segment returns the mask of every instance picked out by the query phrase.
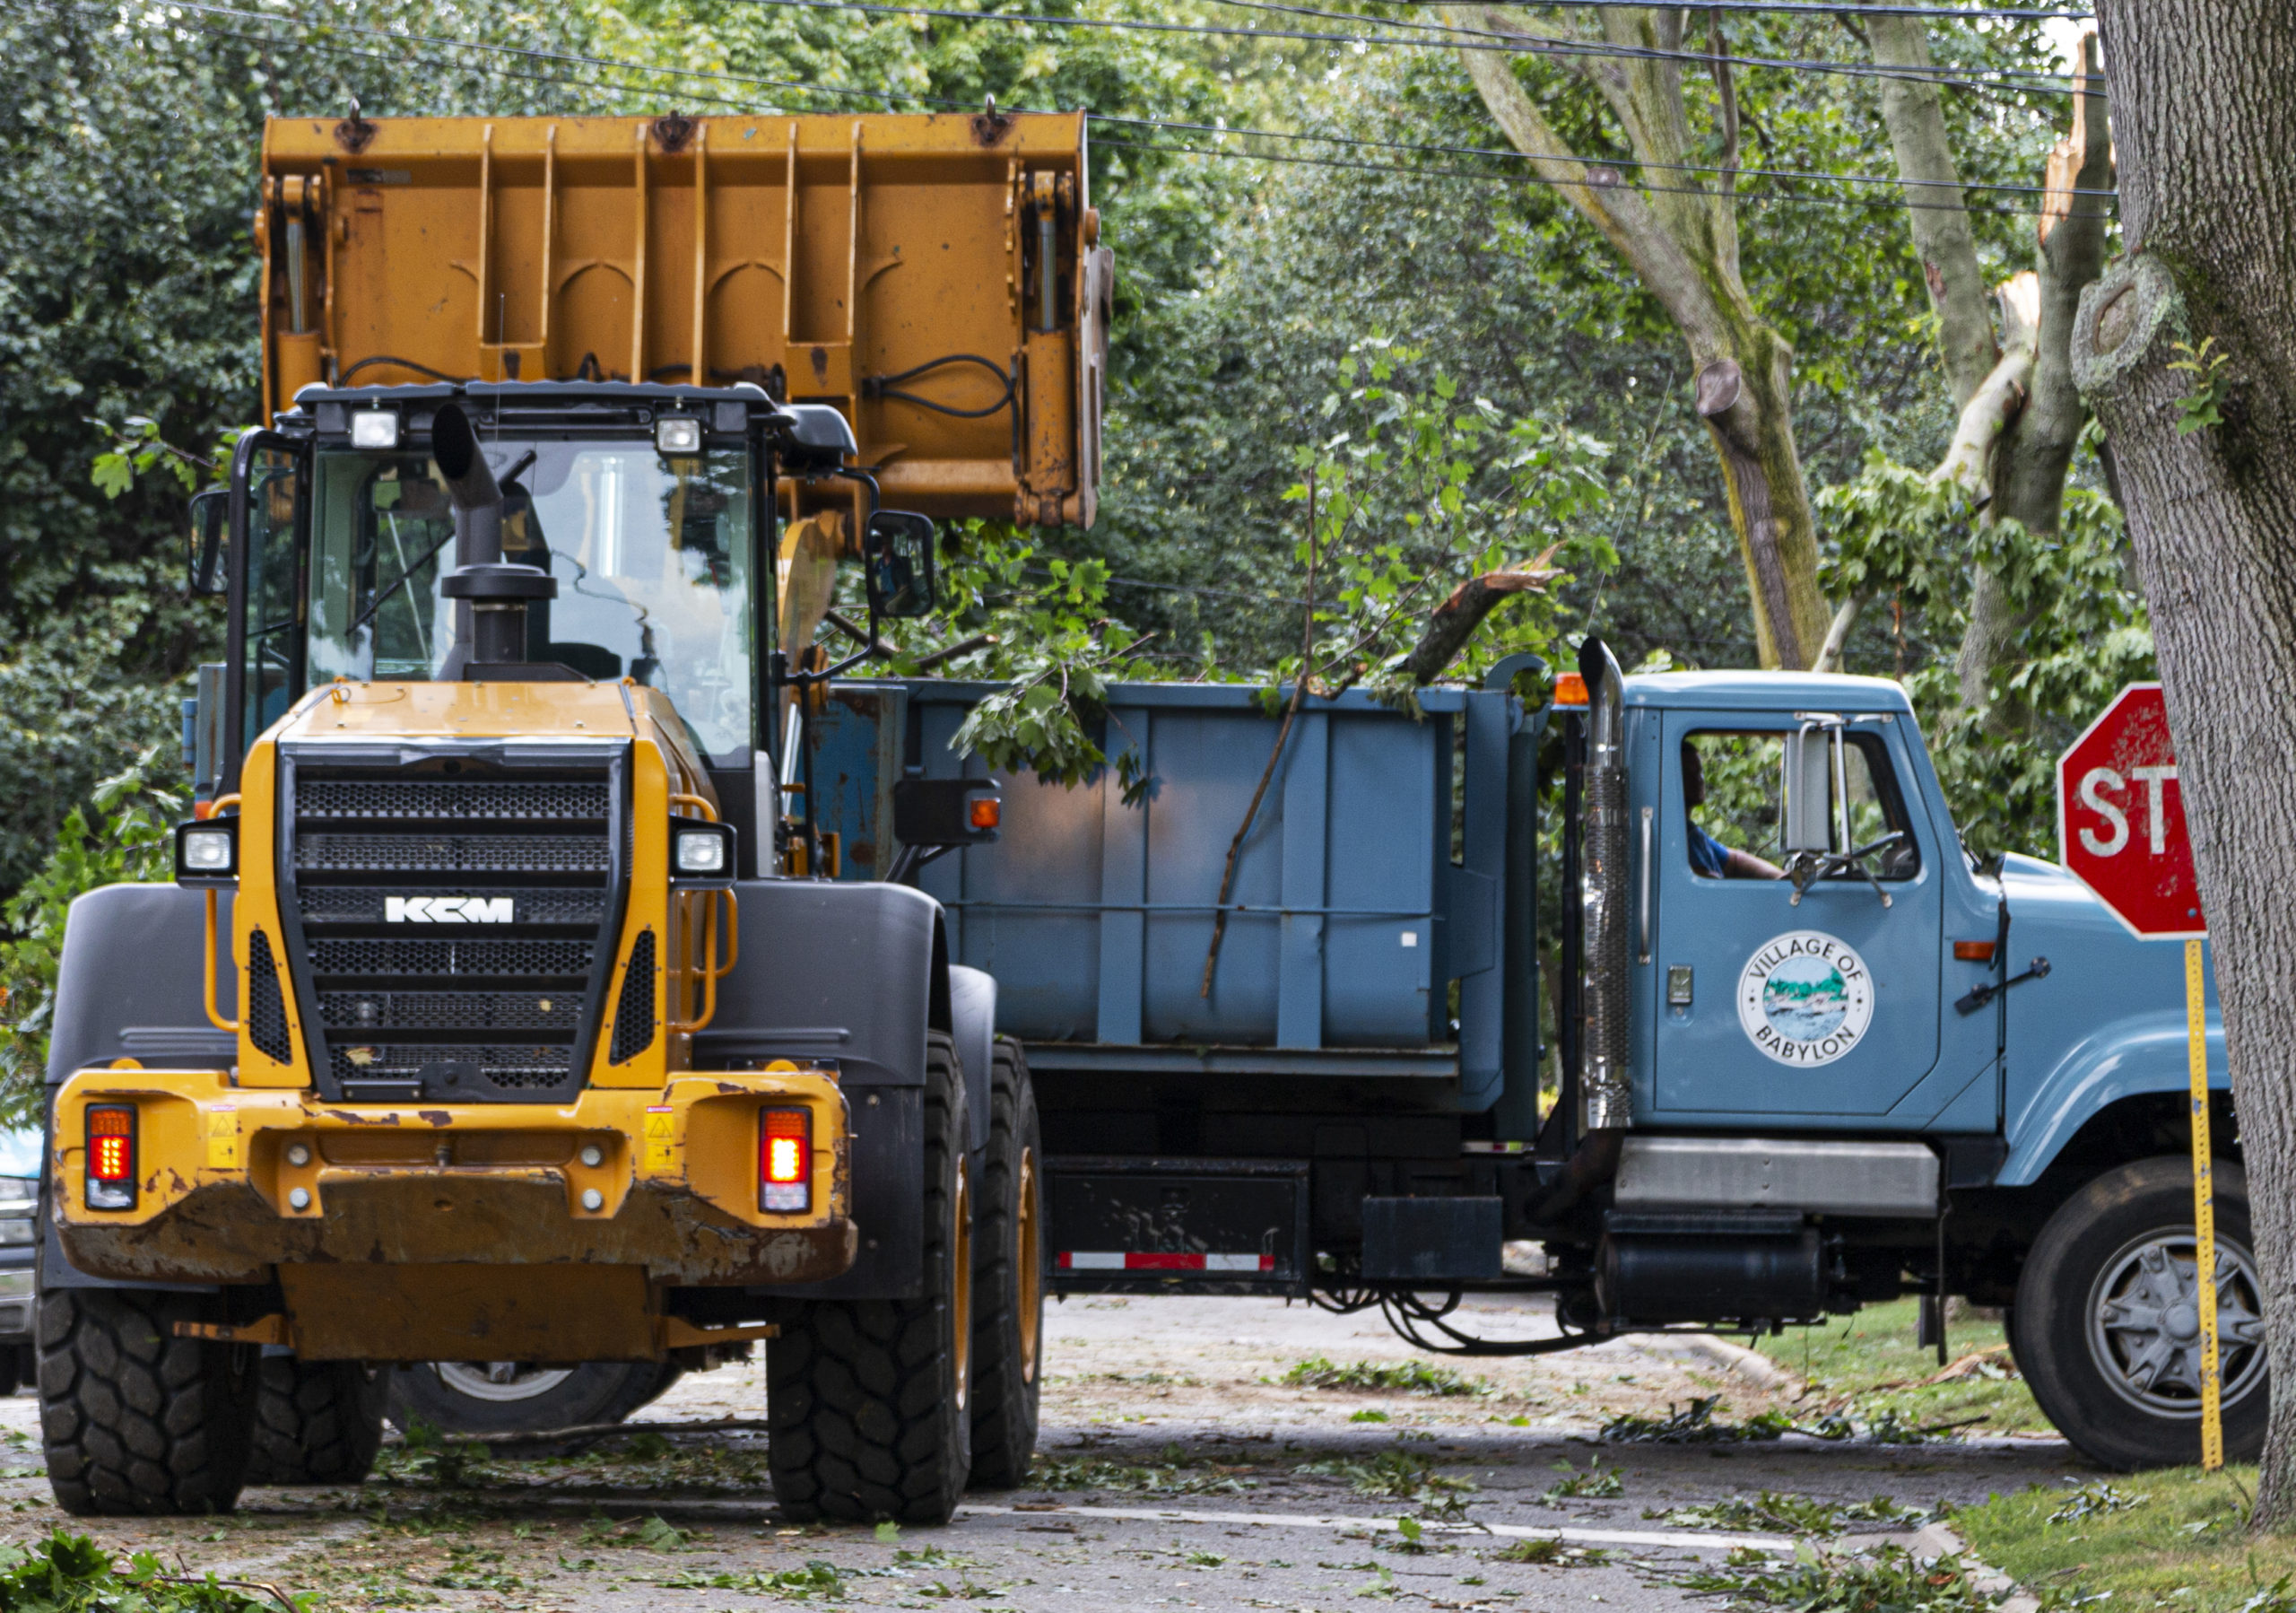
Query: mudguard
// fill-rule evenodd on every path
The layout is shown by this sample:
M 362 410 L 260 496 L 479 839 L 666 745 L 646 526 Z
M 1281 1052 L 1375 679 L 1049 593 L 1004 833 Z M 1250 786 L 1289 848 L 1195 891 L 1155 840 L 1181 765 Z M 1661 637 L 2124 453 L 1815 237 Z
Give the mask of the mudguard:
M 202 1007 L 204 894 L 171 885 L 120 884 L 98 888 L 77 898 L 68 910 L 45 1077 L 50 1094 L 76 1070 L 131 1058 L 148 1065 L 226 1069 L 237 1060 L 237 1037 L 213 1027 Z M 151 1286 L 95 1277 L 74 1269 L 65 1257 L 51 1218 L 43 1215 L 39 1282 L 46 1288 Z M 220 894 L 217 1012 L 228 1019 L 235 1015 L 238 969 L 230 953 L 232 894 Z
M 861 1238 L 855 1266 L 837 1279 L 771 1290 L 778 1298 L 913 1297 L 923 1290 L 922 1098 L 927 1030 L 941 1028 L 955 1035 L 978 1117 L 986 1122 L 988 1029 L 976 1032 L 982 1051 L 978 1077 L 964 1027 L 979 1016 L 975 1007 L 959 1022 L 938 902 L 914 888 L 879 883 L 760 880 L 736 885 L 742 941 L 735 971 L 720 986 L 716 1018 L 695 1040 L 695 1064 L 718 1068 L 775 1059 L 837 1060 L 852 1104 L 852 1213 Z M 965 998 L 976 1004 L 982 993 L 968 985 Z
M 982 971 L 961 965 L 949 966 L 951 1032 L 964 1072 L 970 1123 L 971 1153 L 978 1155 L 986 1146 L 990 1123 L 990 1069 L 995 1035 L 997 987 L 994 978 Z
M 2117 1102 L 2142 1094 L 2189 1092 L 2187 1028 L 2183 1013 L 2156 1011 L 2119 1019 L 2081 1039 L 2051 1069 L 2023 1104 L 2008 1117 L 2009 1154 L 1994 1182 L 2002 1188 L 2031 1185 L 2084 1124 Z M 2212 1087 L 2225 1086 L 2226 1059 L 2222 1024 L 2212 1016 L 2206 1035 Z

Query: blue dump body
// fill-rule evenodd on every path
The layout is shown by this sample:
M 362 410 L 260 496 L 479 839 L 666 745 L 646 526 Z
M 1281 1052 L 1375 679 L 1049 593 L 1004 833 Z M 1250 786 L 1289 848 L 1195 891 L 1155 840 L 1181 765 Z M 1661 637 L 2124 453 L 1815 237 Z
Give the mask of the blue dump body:
M 1005 777 L 1000 841 L 951 854 L 925 868 L 919 884 L 947 909 L 952 959 L 997 976 L 1000 1028 L 1026 1040 L 1037 1070 L 1238 1071 L 1439 1078 L 1456 1084 L 1456 1104 L 1473 1112 L 1495 1103 L 1509 1078 L 1530 1084 L 1536 1063 L 1530 848 L 1535 838 L 1531 749 L 1544 717 L 1504 691 L 1428 690 L 1418 720 L 1352 693 L 1306 704 L 1238 853 L 1225 933 L 1208 996 L 1203 981 L 1229 848 L 1250 807 L 1281 725 L 1254 690 L 1236 685 L 1114 684 L 1101 746 L 1112 762 L 1135 752 L 1145 789 L 1128 805 L 1112 766 L 1074 788 Z M 878 877 L 887 860 L 891 782 L 908 766 L 933 778 L 988 776 L 978 760 L 959 760 L 949 741 L 987 685 L 920 680 L 839 683 L 814 729 L 821 827 L 841 834 L 844 878 Z M 1523 862 L 1509 879 L 1509 844 Z

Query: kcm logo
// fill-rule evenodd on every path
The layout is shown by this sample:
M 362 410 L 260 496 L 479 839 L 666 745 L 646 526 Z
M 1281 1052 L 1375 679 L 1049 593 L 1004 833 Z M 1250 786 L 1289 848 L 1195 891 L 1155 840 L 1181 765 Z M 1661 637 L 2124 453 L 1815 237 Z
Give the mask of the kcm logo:
M 394 923 L 510 923 L 514 921 L 512 896 L 491 898 L 447 896 L 416 897 L 386 897 L 385 921 Z

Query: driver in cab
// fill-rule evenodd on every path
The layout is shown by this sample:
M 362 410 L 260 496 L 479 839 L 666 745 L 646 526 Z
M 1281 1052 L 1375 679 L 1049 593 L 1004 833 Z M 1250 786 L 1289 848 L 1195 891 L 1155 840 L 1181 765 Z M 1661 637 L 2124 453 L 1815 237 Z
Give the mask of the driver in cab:
M 1785 876 L 1782 868 L 1748 851 L 1726 846 L 1709 833 L 1688 814 L 1695 812 L 1707 798 L 1701 757 L 1694 744 L 1685 741 L 1682 747 L 1682 768 L 1684 788 L 1689 858 L 1694 871 L 1702 877 L 1779 879 Z

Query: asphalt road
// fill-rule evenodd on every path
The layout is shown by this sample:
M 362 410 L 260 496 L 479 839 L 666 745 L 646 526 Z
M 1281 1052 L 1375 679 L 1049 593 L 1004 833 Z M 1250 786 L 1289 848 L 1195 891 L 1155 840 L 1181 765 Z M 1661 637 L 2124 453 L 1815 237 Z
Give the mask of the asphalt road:
M 944 1530 L 796 1529 L 773 1512 L 761 1434 L 707 1431 L 710 1420 L 763 1413 L 756 1364 L 688 1377 L 639 1419 L 670 1430 L 570 1460 L 483 1467 L 457 1480 L 397 1450 L 357 1489 L 251 1490 L 230 1519 L 74 1522 L 117 1548 L 150 1548 L 187 1570 L 319 1592 L 323 1607 L 718 1612 L 787 1605 L 1080 1609 L 1163 1607 L 1342 1609 L 1370 1599 L 1445 1608 L 1657 1609 L 1718 1605 L 1680 1583 L 1683 1573 L 1733 1548 L 1789 1552 L 1791 1538 L 1744 1529 L 1699 1529 L 1662 1514 L 1770 1490 L 1850 1504 L 1885 1495 L 1919 1509 L 2059 1478 L 2077 1469 L 2062 1442 L 2038 1438 L 1876 1446 L 1804 1439 L 1715 1444 L 1605 1443 L 1596 1432 L 1616 1412 L 1657 1415 L 1694 1397 L 1720 1394 L 1725 1419 L 1791 1403 L 1797 1384 L 1756 1385 L 1701 1357 L 1620 1342 L 1557 1356 L 1442 1363 L 1483 1382 L 1469 1394 L 1299 1388 L 1277 1381 L 1300 1360 L 1423 1362 L 1372 1313 L 1346 1318 L 1261 1299 L 1074 1299 L 1048 1312 L 1042 1488 L 977 1495 Z M 39 1463 L 35 1401 L 0 1399 L 0 1518 L 19 1540 L 66 1522 L 49 1500 Z M 1535 1336 L 1548 1327 L 1538 1306 L 1495 1302 L 1471 1319 L 1492 1335 Z M 1419 1521 L 1417 1541 L 1396 1530 L 1401 1514 Z

